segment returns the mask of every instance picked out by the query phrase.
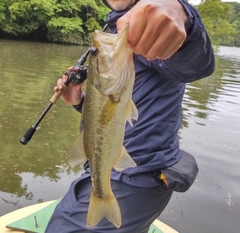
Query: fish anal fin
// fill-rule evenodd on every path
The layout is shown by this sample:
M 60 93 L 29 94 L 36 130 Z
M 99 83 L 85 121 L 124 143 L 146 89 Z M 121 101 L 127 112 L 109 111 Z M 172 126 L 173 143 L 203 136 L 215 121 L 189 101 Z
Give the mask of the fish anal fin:
M 87 217 L 87 226 L 89 227 L 93 227 L 96 225 L 105 217 L 111 222 L 118 228 L 121 226 L 122 222 L 120 209 L 117 201 L 115 197 L 112 192 L 108 195 L 104 197 L 95 197 L 92 191 L 90 195 L 90 200 L 88 212 Z
M 80 134 L 80 135 L 70 148 L 68 152 L 67 153 L 67 157 L 69 164 L 72 168 L 83 165 L 86 161 L 87 159 L 84 149 L 83 142 L 83 133 Z
M 128 153 L 124 147 L 123 147 L 121 156 L 118 161 L 114 166 L 114 169 L 119 172 L 120 172 L 130 167 L 135 167 L 137 166 L 133 159 L 131 157 Z

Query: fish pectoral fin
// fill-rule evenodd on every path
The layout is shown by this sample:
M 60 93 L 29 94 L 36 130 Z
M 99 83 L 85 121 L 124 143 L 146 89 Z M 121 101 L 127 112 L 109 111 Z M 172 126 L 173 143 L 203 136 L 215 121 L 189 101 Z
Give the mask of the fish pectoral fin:
M 132 121 L 132 119 L 135 120 L 139 119 L 138 118 L 138 111 L 136 107 L 136 106 L 132 100 L 131 99 L 128 103 L 128 104 L 126 112 L 126 118 L 128 122 L 129 122 L 131 126 L 133 126 Z
M 123 147 L 121 156 L 118 161 L 114 166 L 114 169 L 119 172 L 120 172 L 130 167 L 135 167 L 137 166 L 133 159 L 131 157 L 126 150 L 125 147 Z
M 69 164 L 72 168 L 83 165 L 86 162 L 87 158 L 84 150 L 83 141 L 83 133 L 80 134 L 80 135 L 70 148 L 68 152 L 67 153 L 67 157 Z
M 120 209 L 117 201 L 115 197 L 112 192 L 108 195 L 105 197 L 95 197 L 92 191 L 90 195 L 90 200 L 88 212 L 87 217 L 87 226 L 92 227 L 96 225 L 105 217 L 111 222 L 118 228 L 121 226 L 122 222 Z

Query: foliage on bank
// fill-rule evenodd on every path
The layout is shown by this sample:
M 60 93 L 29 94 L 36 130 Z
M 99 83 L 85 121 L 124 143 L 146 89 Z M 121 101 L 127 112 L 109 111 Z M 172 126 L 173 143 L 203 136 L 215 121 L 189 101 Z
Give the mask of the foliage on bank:
M 236 46 L 240 47 L 240 4 L 236 2 L 231 2 L 227 3 L 220 0 L 206 0 L 197 6 L 198 11 L 200 12 L 202 19 L 209 34 L 212 42 L 216 46 L 222 45 L 231 46 Z
M 106 14 L 109 10 L 104 6 L 101 0 L 26 0 L 0 0 L 0 30 L 4 35 L 29 38 L 36 40 L 46 40 L 63 43 L 74 43 L 81 44 L 88 43 L 89 36 L 94 29 L 100 29 L 104 23 Z
M 0 34 L 7 36 L 13 36 L 19 38 L 28 38 L 34 40 L 46 40 L 61 43 L 88 44 L 94 29 L 100 29 L 104 24 L 106 15 L 109 10 L 106 6 L 103 5 L 102 0 L 0 0 Z M 213 44 L 217 46 L 221 45 L 236 46 L 240 46 L 240 4 L 236 2 L 229 3 L 223 2 L 220 0 L 202 0 L 201 4 L 196 6 L 200 14 L 209 34 Z

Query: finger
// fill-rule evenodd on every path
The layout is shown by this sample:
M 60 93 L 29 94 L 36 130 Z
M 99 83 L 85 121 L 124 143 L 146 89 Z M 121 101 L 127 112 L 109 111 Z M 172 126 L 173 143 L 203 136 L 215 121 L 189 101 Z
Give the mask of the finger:
M 163 59 L 167 59 L 173 55 L 182 45 L 186 37 L 186 32 L 181 30 L 174 25 L 168 25 L 168 27 L 164 28 L 161 32 L 160 34 L 150 48 L 144 55 L 147 59 L 152 59 L 156 58 Z
M 58 79 L 57 82 L 57 87 L 58 89 L 62 89 L 64 83 L 63 79 Z
M 160 59 L 165 60 L 169 58 L 180 48 L 182 44 L 182 40 L 176 40 L 168 39 L 168 42 L 163 42 L 162 38 L 161 40 L 156 40 L 155 42 L 149 50 L 144 56 L 148 59 L 152 60 L 152 59 L 156 58 Z
M 120 18 L 118 20 L 116 24 L 118 33 L 120 33 L 123 28 L 127 25 L 129 25 L 128 37 L 128 41 L 131 46 L 135 46 L 138 42 L 141 37 L 141 36 L 144 31 L 145 27 L 147 23 L 147 20 L 143 17 L 143 13 L 141 9 L 137 11 L 136 11 L 133 9 L 132 9 Z
M 125 26 L 129 24 L 129 19 L 131 14 L 131 10 L 117 20 L 116 25 L 118 34 L 119 33 L 120 33 Z
M 54 91 L 56 92 L 62 89 L 63 85 L 63 80 L 62 79 L 58 79 L 57 82 L 57 86 L 54 87 Z
M 145 26 L 145 29 L 141 29 L 145 31 L 143 31 L 141 36 L 139 40 L 135 46 L 133 46 L 133 50 L 135 53 L 144 55 L 147 54 L 147 53 L 161 34 L 162 28 L 165 23 L 164 17 L 162 17 L 162 21 L 159 17 L 157 25 L 156 22 L 149 22 L 149 20 Z
M 129 23 L 128 41 L 129 43 L 132 47 L 136 46 L 139 42 L 142 36 L 143 35 L 147 25 L 147 21 L 146 17 L 143 17 L 144 14 L 143 13 L 140 9 L 139 11 L 133 13 L 130 18 Z
M 62 78 L 63 82 L 66 82 L 68 78 L 68 76 L 64 75 L 62 75 Z
M 184 41 L 184 39 L 181 39 L 185 37 L 176 37 L 176 39 L 171 43 L 167 46 L 166 46 L 162 52 L 161 51 L 160 57 L 162 57 L 162 59 L 167 59 L 171 57 L 182 45 Z M 159 56 L 160 55 L 156 56 L 159 57 Z

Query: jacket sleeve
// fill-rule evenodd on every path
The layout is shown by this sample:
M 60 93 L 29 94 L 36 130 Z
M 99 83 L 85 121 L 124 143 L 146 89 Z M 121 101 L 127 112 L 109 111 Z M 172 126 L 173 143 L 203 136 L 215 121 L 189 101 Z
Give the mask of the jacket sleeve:
M 173 55 L 169 59 L 165 60 L 153 60 L 151 65 L 155 68 L 161 73 L 168 78 L 177 80 L 181 82 L 191 82 L 203 78 L 212 74 L 215 68 L 215 61 L 214 54 L 209 37 L 202 22 L 199 14 L 195 8 L 183 0 L 179 0 L 188 15 L 188 19 L 185 26 L 187 33 L 187 37 L 180 49 Z

